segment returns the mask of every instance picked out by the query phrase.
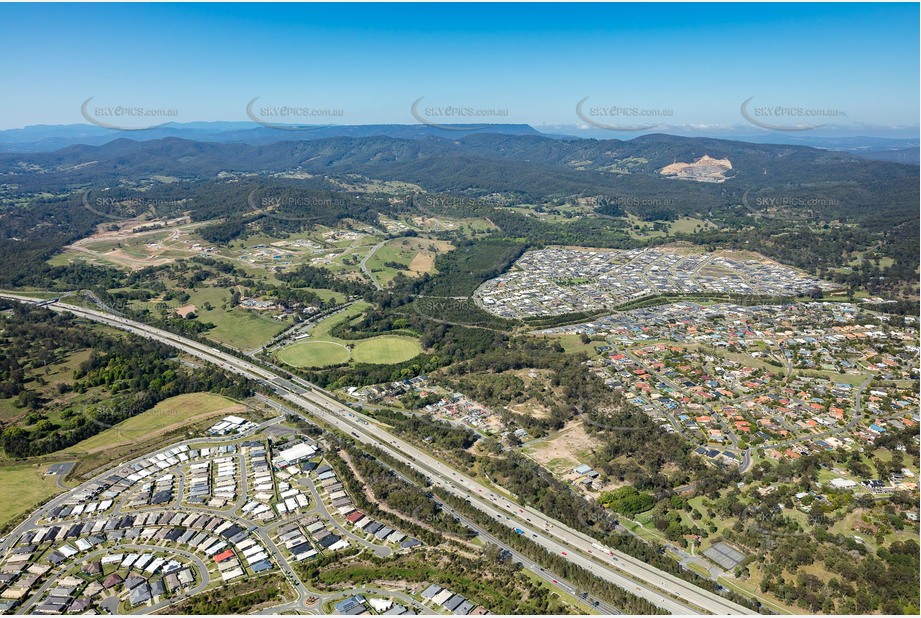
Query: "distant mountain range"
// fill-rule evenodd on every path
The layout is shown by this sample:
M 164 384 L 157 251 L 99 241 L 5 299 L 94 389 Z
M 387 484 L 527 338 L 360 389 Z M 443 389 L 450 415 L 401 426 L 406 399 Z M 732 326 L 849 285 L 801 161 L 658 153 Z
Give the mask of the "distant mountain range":
M 605 195 L 624 199 L 655 199 L 683 213 L 703 212 L 740 203 L 747 191 L 776 196 L 792 195 L 830 200 L 842 216 L 871 216 L 883 203 L 898 209 L 910 208 L 916 218 L 919 167 L 884 161 L 872 161 L 849 153 L 795 145 L 759 144 L 727 140 L 651 134 L 628 140 L 556 139 L 519 127 L 523 134 L 467 133 L 443 138 L 424 131 L 412 139 L 383 136 L 339 136 L 255 144 L 200 141 L 170 137 L 146 142 L 122 138 L 99 145 L 74 145 L 52 152 L 0 153 L 0 184 L 6 183 L 24 192 L 65 192 L 86 186 L 111 187 L 130 182 L 143 183 L 165 177 L 192 182 L 230 182 L 292 171 L 313 176 L 312 183 L 327 183 L 324 179 L 352 175 L 413 183 L 430 191 L 463 193 L 472 196 L 506 195 L 524 201 L 586 194 Z M 730 162 L 722 182 L 695 182 L 663 177 L 661 170 L 676 163 L 692 163 L 706 157 Z
M 628 140 L 650 134 L 615 132 L 569 125 L 543 126 L 539 130 L 527 124 L 456 125 L 431 126 L 423 124 L 411 125 L 346 125 L 305 127 L 294 130 L 282 130 L 248 122 L 191 122 L 187 123 L 172 123 L 142 131 L 120 131 L 87 124 L 59 125 L 38 125 L 0 131 L 0 152 L 50 152 L 74 145 L 98 146 L 118 140 L 147 141 L 176 138 L 200 142 L 233 143 L 252 145 L 264 145 L 292 141 L 310 141 L 340 137 L 383 137 L 410 140 L 437 138 L 457 140 L 476 134 L 493 134 L 515 136 L 538 136 L 561 140 Z M 795 134 L 763 131 L 755 134 L 750 128 L 740 127 L 735 129 L 720 131 L 717 139 L 764 144 L 782 144 L 797 145 L 851 153 L 865 158 L 917 165 L 920 161 L 921 139 L 910 137 L 831 136 L 799 133 Z M 676 136 L 708 139 L 700 131 L 681 127 L 665 127 L 660 132 Z
M 509 135 L 539 135 L 564 139 L 577 139 L 571 136 L 545 134 L 528 125 L 510 124 L 470 125 L 450 125 L 447 129 L 423 124 L 411 125 L 356 125 L 310 126 L 289 130 L 266 127 L 252 122 L 195 122 L 191 123 L 169 123 L 158 127 L 140 131 L 120 131 L 87 124 L 61 125 L 36 125 L 23 128 L 0 131 L 0 152 L 48 152 L 74 145 L 101 145 L 117 140 L 150 141 L 173 137 L 194 141 L 258 145 L 289 141 L 309 141 L 334 137 L 386 137 L 402 139 L 421 139 L 433 137 L 452 139 L 477 133 L 495 133 Z

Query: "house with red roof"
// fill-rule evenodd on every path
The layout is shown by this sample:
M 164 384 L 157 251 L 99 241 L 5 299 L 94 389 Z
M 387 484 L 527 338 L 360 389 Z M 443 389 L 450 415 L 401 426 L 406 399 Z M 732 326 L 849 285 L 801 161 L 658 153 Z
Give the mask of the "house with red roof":
M 228 549 L 214 556 L 213 558 L 215 562 L 220 563 L 231 558 L 235 555 L 232 550 Z
M 346 518 L 348 522 L 353 524 L 359 520 L 364 516 L 361 512 L 356 510 L 349 514 Z

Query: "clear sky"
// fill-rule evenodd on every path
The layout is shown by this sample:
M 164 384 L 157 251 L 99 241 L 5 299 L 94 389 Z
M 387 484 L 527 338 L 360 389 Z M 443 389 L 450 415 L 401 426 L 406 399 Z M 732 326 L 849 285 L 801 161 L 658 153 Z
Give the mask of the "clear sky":
M 581 124 L 575 104 L 589 96 L 588 106 L 620 106 L 671 111 L 668 124 L 741 125 L 740 104 L 751 96 L 757 104 L 841 110 L 847 122 L 886 126 L 919 126 L 919 6 L 915 4 L 513 4 L 291 5 L 287 4 L 79 5 L 0 5 L 0 129 L 35 124 L 83 123 L 80 106 L 89 96 L 98 105 L 177 109 L 176 121 L 246 120 L 246 104 L 257 96 L 261 105 L 343 110 L 335 124 L 415 123 L 411 103 L 424 96 L 422 107 L 460 106 L 509 112 L 506 117 L 489 120 L 541 124 Z

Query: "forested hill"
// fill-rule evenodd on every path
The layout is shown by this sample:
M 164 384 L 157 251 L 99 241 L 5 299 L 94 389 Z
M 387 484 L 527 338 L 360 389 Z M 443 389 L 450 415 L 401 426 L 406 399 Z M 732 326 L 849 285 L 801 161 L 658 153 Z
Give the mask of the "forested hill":
M 695 242 L 749 244 L 772 256 L 817 269 L 838 266 L 842 256 L 859 248 L 877 248 L 893 261 L 895 270 L 887 275 L 901 281 L 916 280 L 918 235 L 919 167 L 861 158 L 850 154 L 806 147 L 653 134 L 629 140 L 564 140 L 541 136 L 457 132 L 451 139 L 426 134 L 414 140 L 380 136 L 336 137 L 256 145 L 191 141 L 175 138 L 148 141 L 118 140 L 99 146 L 76 145 L 48 153 L 0 153 L 0 256 L 15 256 L 18 263 L 47 259 L 57 248 L 80 237 L 104 219 L 81 205 L 87 191 L 117 191 L 125 200 L 133 190 L 145 200 L 173 200 L 198 220 L 229 218 L 225 225 L 239 232 L 248 224 L 247 196 L 283 181 L 285 191 L 325 191 L 343 195 L 341 212 L 332 213 L 325 207 L 303 215 L 370 220 L 390 206 L 372 194 L 345 196 L 342 180 L 361 178 L 412 183 L 427 192 L 479 198 L 491 207 L 526 205 L 548 207 L 577 202 L 594 206 L 591 222 L 577 221 L 566 228 L 567 242 L 584 242 L 585 227 L 603 227 L 628 214 L 649 222 L 694 217 L 715 222 L 719 230 L 695 236 Z M 517 214 L 520 220 L 503 227 L 519 239 L 541 243 L 563 231 Z M 692 163 L 706 156 L 718 163 L 718 176 L 689 178 L 665 177 L 660 170 L 676 163 Z M 817 245 L 828 248 L 829 255 L 814 256 Z M 603 237 L 593 238 L 591 245 L 604 245 Z M 508 219 L 511 212 L 494 213 Z
M 654 200 L 673 207 L 680 213 L 713 211 L 738 206 L 749 191 L 751 202 L 790 199 L 818 201 L 826 210 L 817 217 L 826 220 L 884 216 L 886 226 L 917 218 L 919 167 L 889 162 L 867 160 L 853 155 L 801 146 L 765 144 L 653 134 L 630 140 L 561 140 L 532 135 L 472 134 L 451 140 L 428 136 L 417 139 L 382 137 L 346 137 L 256 145 L 199 142 L 173 138 L 143 142 L 122 139 L 100 146 L 73 146 L 51 153 L 0 154 L 0 183 L 16 187 L 18 194 L 60 192 L 103 187 L 162 175 L 188 180 L 211 180 L 227 174 L 264 174 L 297 169 L 310 174 L 337 176 L 357 174 L 371 178 L 412 182 L 430 191 L 452 191 L 474 196 L 500 194 L 509 200 L 547 200 L 576 195 L 601 195 L 615 198 Z M 661 176 L 660 169 L 676 162 L 691 163 L 706 155 L 714 159 L 727 159 L 731 165 L 722 182 L 695 182 Z
M 300 167 L 309 171 L 339 171 L 360 173 L 379 169 L 386 164 L 415 163 L 429 158 L 520 162 L 531 165 L 557 166 L 576 171 L 610 172 L 615 165 L 617 175 L 628 173 L 656 174 L 662 167 L 677 162 L 689 163 L 705 155 L 718 159 L 729 159 L 732 164 L 732 176 L 755 186 L 781 181 L 797 182 L 851 178 L 858 182 L 865 176 L 918 177 L 917 167 L 885 162 L 873 162 L 850 154 L 807 147 L 652 134 L 629 140 L 562 140 L 536 135 L 516 135 L 461 132 L 454 140 L 423 134 L 413 139 L 376 136 L 331 138 L 257 145 L 192 141 L 173 137 L 152 141 L 116 140 L 101 146 L 74 145 L 51 153 L 0 153 L 0 171 L 3 175 L 62 174 L 75 180 L 115 172 L 136 176 L 150 173 L 173 174 L 182 177 L 213 175 L 221 171 L 259 172 Z

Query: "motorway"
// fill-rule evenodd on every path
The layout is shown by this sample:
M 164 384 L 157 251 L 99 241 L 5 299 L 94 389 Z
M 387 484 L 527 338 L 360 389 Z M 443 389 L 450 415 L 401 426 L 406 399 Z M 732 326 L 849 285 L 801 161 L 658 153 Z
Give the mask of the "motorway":
M 519 563 L 523 568 L 531 571 L 538 578 L 578 599 L 587 608 L 608 615 L 623 614 L 617 608 L 603 601 L 581 592 L 578 587 L 552 572 L 548 571 L 539 564 L 519 553 L 505 543 L 490 534 L 467 517 L 439 499 L 432 497 L 433 502 L 443 511 L 471 530 L 482 540 L 496 546 L 507 553 L 509 559 Z M 286 414 L 296 414 L 294 410 L 265 397 L 257 394 L 256 398 Z M 417 485 L 416 481 L 390 466 L 384 462 L 380 462 L 405 482 L 411 485 Z M 323 506 L 315 487 L 311 487 L 316 501 Z M 329 519 L 338 525 L 332 516 L 327 513 Z
M 152 327 L 98 311 L 55 302 L 45 306 L 56 311 L 65 311 L 164 343 L 191 355 L 267 385 L 280 397 L 362 442 L 380 448 L 391 456 L 430 478 L 433 483 L 460 497 L 502 524 L 523 530 L 529 539 L 553 553 L 566 556 L 569 561 L 673 614 L 709 613 L 726 615 L 751 614 L 755 612 L 623 553 L 606 548 L 590 537 L 548 517 L 536 510 L 495 494 L 489 488 L 375 425 L 366 417 L 337 401 L 317 387 L 298 378 L 286 379 L 253 363 L 198 342 Z M 15 295 L 0 294 L 5 299 L 36 303 L 42 300 Z

